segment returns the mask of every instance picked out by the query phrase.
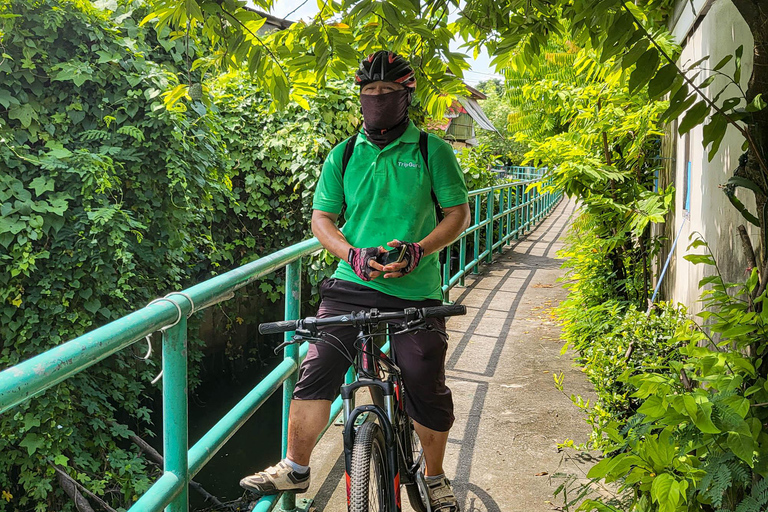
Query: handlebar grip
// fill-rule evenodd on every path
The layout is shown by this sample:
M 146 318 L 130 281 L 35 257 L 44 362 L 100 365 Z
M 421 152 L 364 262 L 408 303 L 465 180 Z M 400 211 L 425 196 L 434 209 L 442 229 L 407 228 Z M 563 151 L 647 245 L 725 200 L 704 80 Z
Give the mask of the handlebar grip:
M 262 334 L 268 334 L 286 332 L 295 330 L 298 326 L 298 320 L 287 320 L 283 321 L 271 322 L 259 324 L 258 331 Z
M 434 318 L 451 316 L 466 315 L 466 307 L 462 305 L 453 304 L 455 305 L 449 305 L 430 307 L 423 308 L 423 318 Z

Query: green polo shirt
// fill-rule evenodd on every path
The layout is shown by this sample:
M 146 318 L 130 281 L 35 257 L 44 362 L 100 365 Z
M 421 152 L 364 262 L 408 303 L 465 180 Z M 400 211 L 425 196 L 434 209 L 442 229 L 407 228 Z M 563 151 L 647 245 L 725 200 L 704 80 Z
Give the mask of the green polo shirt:
M 394 239 L 410 242 L 419 242 L 436 227 L 436 213 L 430 190 L 435 192 L 441 207 L 452 207 L 467 203 L 468 197 L 464 177 L 451 146 L 437 136 L 429 135 L 428 146 L 428 172 L 425 167 L 419 146 L 419 129 L 411 122 L 402 136 L 382 150 L 368 140 L 361 131 L 357 136 L 354 150 L 341 183 L 344 142 L 333 148 L 325 162 L 314 194 L 313 209 L 339 215 L 346 195 L 345 223 L 342 231 L 350 245 L 361 248 L 381 246 Z M 361 281 L 346 261 L 341 261 L 333 277 L 361 284 L 390 295 L 409 300 L 442 299 L 438 253 L 423 258 L 415 270 L 404 277 L 384 279 L 382 275 L 368 282 Z

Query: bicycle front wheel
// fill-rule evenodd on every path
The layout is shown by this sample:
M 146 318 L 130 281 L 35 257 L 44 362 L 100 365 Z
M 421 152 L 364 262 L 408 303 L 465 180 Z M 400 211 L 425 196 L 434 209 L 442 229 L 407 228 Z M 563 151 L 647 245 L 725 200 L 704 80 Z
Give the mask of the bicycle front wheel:
M 362 424 L 356 432 L 353 446 L 350 477 L 350 491 L 349 512 L 388 512 L 388 507 L 394 490 L 388 476 L 384 438 L 380 426 L 372 422 L 367 422 Z

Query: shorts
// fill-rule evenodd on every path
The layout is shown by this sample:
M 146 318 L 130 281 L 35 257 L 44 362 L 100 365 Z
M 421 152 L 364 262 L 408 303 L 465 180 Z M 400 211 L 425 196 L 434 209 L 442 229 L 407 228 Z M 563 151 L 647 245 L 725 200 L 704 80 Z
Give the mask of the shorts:
M 454 420 L 452 395 L 445 382 L 445 361 L 447 349 L 447 338 L 437 331 L 417 331 L 392 337 L 392 342 L 397 358 L 407 395 L 405 403 L 407 413 L 412 419 L 430 429 L 442 432 L 450 430 Z M 321 303 L 316 317 L 321 318 L 344 314 L 365 309 L 378 308 L 381 312 L 402 310 L 407 307 L 426 307 L 442 305 L 440 300 L 411 301 L 397 298 L 359 284 L 337 279 L 327 279 L 320 284 Z M 338 394 L 350 363 L 337 349 L 325 343 L 314 343 L 309 346 L 307 355 L 301 366 L 293 397 L 297 400 L 333 400 Z M 355 327 L 327 327 L 327 332 L 339 338 L 351 355 L 355 355 L 354 344 L 358 331 Z M 428 323 L 441 331 L 445 331 L 445 318 L 427 319 Z

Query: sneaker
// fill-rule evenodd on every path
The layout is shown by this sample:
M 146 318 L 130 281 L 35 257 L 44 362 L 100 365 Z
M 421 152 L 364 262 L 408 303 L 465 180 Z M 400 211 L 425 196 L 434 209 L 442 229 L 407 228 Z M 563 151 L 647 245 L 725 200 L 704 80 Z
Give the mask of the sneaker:
M 297 493 L 302 493 L 308 490 L 310 479 L 310 473 L 308 470 L 306 474 L 301 474 L 293 470 L 291 466 L 286 463 L 285 460 L 281 460 L 277 465 L 270 467 L 265 470 L 243 478 L 240 482 L 240 486 L 259 495 L 270 495 L 279 493 L 285 491 L 291 491 Z
M 460 512 L 459 505 L 451 487 L 450 482 L 444 475 L 443 477 L 432 481 L 428 478 L 426 479 L 427 491 L 429 498 L 432 512 Z

